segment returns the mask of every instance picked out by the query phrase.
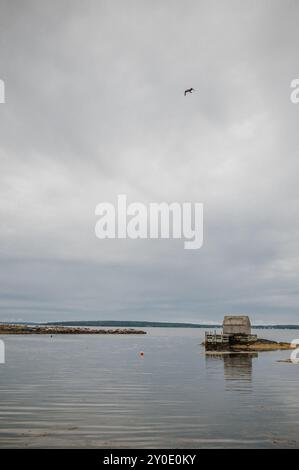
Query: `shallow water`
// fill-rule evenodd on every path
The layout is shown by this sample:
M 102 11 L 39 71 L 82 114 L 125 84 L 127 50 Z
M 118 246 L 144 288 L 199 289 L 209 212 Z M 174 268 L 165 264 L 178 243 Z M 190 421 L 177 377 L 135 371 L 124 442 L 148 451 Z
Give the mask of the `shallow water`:
M 124 336 L 30 336 L 3 336 L 6 347 L 6 364 L 0 364 L 0 447 L 146 447 L 182 448 L 225 447 L 266 448 L 270 447 L 299 448 L 299 400 L 298 395 L 299 365 L 278 363 L 277 359 L 289 358 L 289 351 L 267 352 L 251 355 L 234 355 L 206 357 L 201 343 L 205 331 L 200 329 L 170 329 L 148 328 L 148 335 Z M 253 330 L 261 337 L 282 340 L 291 340 L 299 336 L 299 330 Z M 144 350 L 143 358 L 138 354 Z

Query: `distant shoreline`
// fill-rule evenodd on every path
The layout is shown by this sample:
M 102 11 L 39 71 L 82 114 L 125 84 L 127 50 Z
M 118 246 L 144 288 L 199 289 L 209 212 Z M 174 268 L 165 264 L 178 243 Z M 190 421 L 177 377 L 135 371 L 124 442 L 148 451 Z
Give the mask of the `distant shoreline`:
M 196 328 L 210 330 L 222 328 L 222 324 L 204 324 L 188 323 L 166 322 L 136 321 L 101 320 L 96 320 L 92 321 L 64 321 L 48 322 L 44 323 L 40 322 L 0 322 L 0 329 L 2 325 L 27 325 L 43 327 L 106 327 L 129 328 L 147 328 L 151 327 L 164 328 Z M 299 325 L 287 324 L 274 324 L 272 325 L 252 325 L 252 329 L 286 329 L 299 330 Z
M 208 330 L 211 329 L 217 329 L 222 328 L 222 324 L 205 324 L 187 323 L 165 322 L 136 321 L 114 321 L 104 320 L 102 321 L 80 321 L 58 322 L 48 322 L 47 325 L 76 326 L 90 326 L 97 327 L 95 326 L 134 327 L 139 327 L 143 328 L 148 327 L 173 328 L 203 328 Z M 299 325 L 283 325 L 252 325 L 252 329 L 299 329 Z

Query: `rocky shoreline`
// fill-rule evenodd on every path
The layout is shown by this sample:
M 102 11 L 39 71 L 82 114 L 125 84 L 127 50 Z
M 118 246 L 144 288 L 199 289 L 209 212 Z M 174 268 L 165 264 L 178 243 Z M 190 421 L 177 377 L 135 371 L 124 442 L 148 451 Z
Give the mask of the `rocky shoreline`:
M 57 334 L 71 334 L 75 335 L 80 334 L 112 334 L 116 335 L 133 334 L 146 334 L 146 332 L 142 330 L 138 330 L 130 328 L 103 329 L 83 327 L 72 327 L 42 326 L 19 325 L 5 324 L 0 324 L 0 335 L 12 334 L 13 335 L 38 334 L 56 335 Z
M 214 351 L 219 353 L 224 352 L 256 352 L 271 351 L 286 350 L 290 350 L 294 348 L 291 343 L 283 342 L 278 342 L 270 340 L 264 339 L 257 339 L 256 341 L 245 343 L 239 343 L 235 342 L 224 346 L 224 345 L 220 344 L 215 346 L 214 344 L 212 348 L 204 342 L 201 344 L 205 346 L 207 352 L 209 353 L 214 350 Z
M 236 351 L 257 351 L 255 352 L 264 351 L 269 351 L 288 350 L 293 349 L 293 347 L 290 343 L 284 342 L 278 342 L 270 340 L 264 339 L 258 339 L 258 340 L 252 343 L 242 344 L 234 344 L 233 346 L 233 350 Z

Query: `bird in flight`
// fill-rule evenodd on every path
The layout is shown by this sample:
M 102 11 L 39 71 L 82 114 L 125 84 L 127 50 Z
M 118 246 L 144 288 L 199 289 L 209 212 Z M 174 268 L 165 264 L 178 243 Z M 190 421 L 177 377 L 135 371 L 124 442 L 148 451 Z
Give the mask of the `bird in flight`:
M 195 92 L 194 88 L 191 87 L 191 88 L 185 90 L 184 92 L 184 96 L 186 96 L 187 93 L 192 93 L 194 90 Z

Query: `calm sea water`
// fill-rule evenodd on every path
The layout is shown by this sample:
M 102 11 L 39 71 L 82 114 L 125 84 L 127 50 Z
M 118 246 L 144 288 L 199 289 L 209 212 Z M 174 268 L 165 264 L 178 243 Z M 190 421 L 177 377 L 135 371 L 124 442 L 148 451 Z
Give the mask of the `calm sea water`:
M 135 448 L 139 447 L 190 448 L 252 447 L 257 448 L 282 447 L 299 447 L 299 365 L 276 362 L 289 357 L 289 351 L 259 353 L 257 357 L 246 355 L 206 357 L 202 345 L 204 329 L 166 329 L 150 328 L 147 335 L 137 336 L 28 336 L 3 336 L 6 346 L 6 364 L 0 364 L 0 447 L 100 447 Z M 282 340 L 291 340 L 299 336 L 299 330 L 260 330 L 258 336 Z M 143 358 L 138 354 L 144 350 Z

